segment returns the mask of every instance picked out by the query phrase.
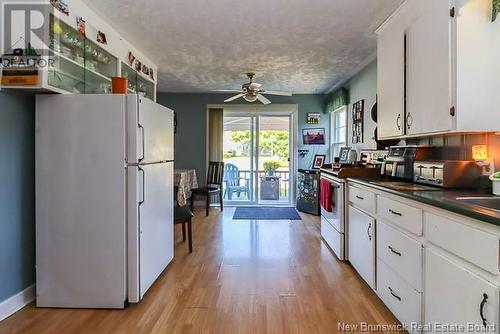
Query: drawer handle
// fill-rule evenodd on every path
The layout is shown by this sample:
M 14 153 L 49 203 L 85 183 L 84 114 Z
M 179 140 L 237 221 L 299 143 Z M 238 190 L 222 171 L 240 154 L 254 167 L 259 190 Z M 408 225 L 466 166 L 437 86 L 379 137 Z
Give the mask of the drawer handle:
M 487 327 L 488 325 L 487 319 L 484 316 L 484 307 L 487 302 L 488 296 L 485 292 L 483 295 L 483 299 L 481 303 L 480 304 L 480 314 L 483 324 L 484 327 Z
M 372 240 L 372 236 L 370 232 L 372 228 L 372 223 L 369 223 L 367 230 L 367 234 L 370 241 Z
M 389 212 L 394 215 L 400 216 L 401 218 L 402 214 L 402 213 L 397 212 L 391 209 L 389 209 Z
M 391 287 L 388 287 L 389 290 L 392 296 L 400 301 L 402 300 L 400 296 L 396 295 Z
M 357 195 L 355 196 L 357 199 L 364 200 L 364 197 L 363 197 Z
M 391 252 L 399 256 L 402 256 L 402 254 L 394 249 L 393 247 L 389 245 L 388 247 Z

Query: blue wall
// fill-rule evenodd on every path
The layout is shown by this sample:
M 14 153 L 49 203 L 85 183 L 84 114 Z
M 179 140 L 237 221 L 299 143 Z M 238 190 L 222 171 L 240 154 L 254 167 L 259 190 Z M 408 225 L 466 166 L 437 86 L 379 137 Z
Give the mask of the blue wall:
M 207 132 L 207 104 L 222 104 L 224 99 L 232 95 L 218 94 L 158 93 L 157 102 L 177 111 L 178 126 L 175 141 L 175 168 L 195 168 L 200 184 L 204 183 L 206 175 L 206 160 L 207 154 L 206 150 Z M 296 94 L 291 97 L 271 96 L 270 100 L 275 104 L 297 104 L 299 113 L 298 127 L 299 149 L 302 148 L 302 142 L 301 129 L 309 127 L 325 127 L 327 144 L 325 145 L 305 146 L 304 149 L 309 149 L 309 154 L 303 158 L 299 157 L 298 168 L 311 168 L 314 154 L 328 154 L 329 146 L 329 115 L 321 114 L 321 125 L 306 125 L 306 113 L 315 112 L 322 113 L 324 109 L 325 95 L 317 94 Z M 230 104 L 248 104 L 241 99 Z
M 348 141 L 347 145 L 357 149 L 359 155 L 359 149 L 376 149 L 377 145 L 374 139 L 374 132 L 376 124 L 371 118 L 371 112 L 372 106 L 376 103 L 377 87 L 377 61 L 375 60 L 364 68 L 346 83 L 345 87 L 349 90 L 350 103 L 348 111 Z M 353 104 L 360 100 L 364 100 L 364 119 L 363 126 L 364 142 L 360 144 L 352 144 L 352 131 L 349 130 L 352 128 L 352 120 L 351 113 Z
M 34 188 L 35 134 L 34 123 L 35 107 L 34 96 L 11 92 L 1 91 L 0 96 L 0 302 L 14 295 L 35 283 L 35 251 Z

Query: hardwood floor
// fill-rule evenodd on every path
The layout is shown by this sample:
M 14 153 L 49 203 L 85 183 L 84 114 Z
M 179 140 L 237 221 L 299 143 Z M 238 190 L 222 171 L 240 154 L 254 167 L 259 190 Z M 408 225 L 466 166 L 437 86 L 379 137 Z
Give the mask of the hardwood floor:
M 32 304 L 0 323 L 0 333 L 204 333 L 332 333 L 341 332 L 339 324 L 358 325 L 362 323 L 375 324 L 397 324 L 395 318 L 348 264 L 340 263 L 320 239 L 318 217 L 302 214 L 303 221 L 232 221 L 233 208 L 226 208 L 222 215 L 218 209 L 211 209 L 210 216 L 205 218 L 204 210 L 197 211 L 193 223 L 193 253 L 189 255 L 186 243 L 182 243 L 181 226 L 176 226 L 175 259 L 147 294 L 142 302 L 122 310 L 38 309 Z

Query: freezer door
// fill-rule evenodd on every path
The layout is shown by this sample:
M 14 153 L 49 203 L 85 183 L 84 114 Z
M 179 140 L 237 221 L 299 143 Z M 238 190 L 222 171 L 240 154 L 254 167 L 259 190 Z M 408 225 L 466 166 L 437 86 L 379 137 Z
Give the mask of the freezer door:
M 127 96 L 128 132 L 129 130 L 128 143 L 128 161 L 130 164 L 147 163 L 153 163 L 163 161 L 169 161 L 173 160 L 173 111 L 146 98 L 136 95 Z
M 173 258 L 174 245 L 173 234 L 173 162 L 137 166 L 129 166 L 129 173 L 130 198 L 129 215 L 129 302 L 138 302 Z
M 38 95 L 36 105 L 36 254 L 37 305 L 42 307 L 123 308 L 126 297 L 126 203 L 125 130 L 124 99 L 116 96 L 54 95 Z

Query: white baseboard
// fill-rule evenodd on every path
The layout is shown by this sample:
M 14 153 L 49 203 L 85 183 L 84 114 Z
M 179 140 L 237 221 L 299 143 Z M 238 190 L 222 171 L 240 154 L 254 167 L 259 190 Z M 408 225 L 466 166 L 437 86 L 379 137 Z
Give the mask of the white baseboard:
M 27 288 L 13 296 L 1 302 L 0 303 L 0 321 L 5 319 L 21 309 L 25 306 L 30 303 L 35 299 L 36 295 L 36 290 L 35 283 Z

